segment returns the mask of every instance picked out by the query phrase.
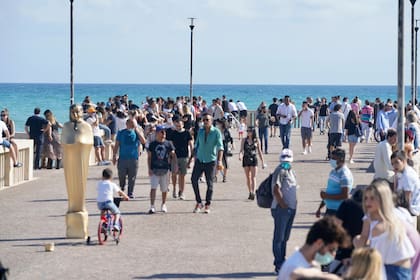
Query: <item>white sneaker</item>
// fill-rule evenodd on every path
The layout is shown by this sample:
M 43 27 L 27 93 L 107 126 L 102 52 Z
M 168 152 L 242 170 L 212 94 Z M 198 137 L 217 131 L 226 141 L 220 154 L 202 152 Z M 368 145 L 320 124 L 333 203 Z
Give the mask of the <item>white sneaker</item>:
M 301 153 L 304 155 L 308 154 L 307 153 L 306 149 Z
M 154 214 L 156 211 L 155 207 L 152 205 L 149 210 L 148 213 L 150 214 Z
M 185 200 L 186 198 L 184 194 L 182 193 L 179 194 L 179 199 L 181 200 Z
M 167 211 L 167 207 L 166 204 L 162 204 L 161 209 L 161 210 L 163 213 L 167 213 L 168 209 Z
M 175 190 L 176 189 L 174 189 L 172 197 L 175 199 L 179 197 L 178 196 Z
M 350 164 L 354 164 L 355 163 L 353 159 L 350 159 L 349 163 L 350 161 Z
M 309 154 L 312 153 L 312 146 L 309 146 L 308 148 L 308 152 Z

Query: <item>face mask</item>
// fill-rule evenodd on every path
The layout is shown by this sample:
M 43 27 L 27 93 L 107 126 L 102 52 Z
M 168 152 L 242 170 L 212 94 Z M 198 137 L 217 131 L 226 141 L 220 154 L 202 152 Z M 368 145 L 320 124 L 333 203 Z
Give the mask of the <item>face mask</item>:
M 282 162 L 281 165 L 282 170 L 283 169 L 287 169 L 287 170 L 291 169 L 291 164 L 288 162 Z
M 333 255 L 329 252 L 328 252 L 323 255 L 317 252 L 315 256 L 315 261 L 319 263 L 321 265 L 326 265 L 332 262 L 334 259 Z
M 203 122 L 199 122 L 199 128 L 202 128 L 203 126 Z
M 335 169 L 337 166 L 337 161 L 333 159 L 330 159 L 330 163 L 331 167 Z

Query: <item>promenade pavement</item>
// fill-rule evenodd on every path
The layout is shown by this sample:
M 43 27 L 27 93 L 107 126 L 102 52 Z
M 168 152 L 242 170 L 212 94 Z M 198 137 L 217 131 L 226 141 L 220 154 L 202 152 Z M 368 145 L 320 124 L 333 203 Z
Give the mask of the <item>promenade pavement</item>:
M 96 185 L 101 176 L 102 167 L 90 167 L 88 176 L 86 205 L 89 213 L 89 232 L 92 242 L 88 246 L 84 240 L 65 239 L 65 214 L 67 210 L 67 197 L 63 170 L 38 170 L 34 171 L 35 180 L 0 191 L 0 210 L 2 217 L 0 236 L 0 261 L 10 269 L 10 279 L 232 279 L 275 279 L 271 246 L 273 230 L 273 222 L 269 209 L 258 208 L 255 201 L 247 201 L 248 193 L 241 163 L 238 159 L 239 143 L 236 139 L 234 154 L 230 161 L 228 180 L 225 184 L 219 179 L 214 188 L 214 200 L 210 214 L 192 214 L 195 203 L 190 180 L 190 170 L 187 176 L 186 201 L 169 198 L 167 214 L 159 212 L 148 216 L 150 186 L 146 167 L 146 154 L 142 155 L 135 191 L 136 199 L 120 203 L 124 221 L 124 234 L 119 245 L 109 241 L 104 246 L 97 245 L 97 228 L 99 216 L 95 200 Z M 313 152 L 307 155 L 302 155 L 300 131 L 293 129 L 291 147 L 295 155 L 293 164 L 300 187 L 298 191 L 298 208 L 287 250 L 288 256 L 304 242 L 307 231 L 316 219 L 314 213 L 320 201 L 319 192 L 326 184 L 330 169 L 329 162 L 325 161 L 327 137 L 314 133 Z M 373 176 L 368 170 L 373 158 L 375 144 L 359 143 L 356 147 L 355 164 L 349 165 L 355 179 L 355 185 L 369 183 Z M 277 166 L 281 143 L 279 137 L 269 138 L 269 154 L 264 155 L 268 167 L 263 170 L 259 167 L 257 179 L 259 183 Z M 55 242 L 55 252 L 44 252 L 44 243 Z M 156 206 L 160 211 L 160 195 L 158 191 Z M 205 194 L 205 184 L 200 184 L 203 197 Z M 343 142 L 343 147 L 348 151 L 348 144 Z

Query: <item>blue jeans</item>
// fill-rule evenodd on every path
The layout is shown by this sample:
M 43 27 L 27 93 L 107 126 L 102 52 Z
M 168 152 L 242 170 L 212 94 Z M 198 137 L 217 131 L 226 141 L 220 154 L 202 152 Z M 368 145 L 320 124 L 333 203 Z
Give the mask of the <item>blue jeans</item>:
M 206 199 L 206 205 L 210 205 L 211 203 L 213 191 L 213 177 L 215 166 L 215 161 L 207 163 L 200 162 L 197 158 L 195 162 L 191 177 L 191 180 L 196 200 L 197 203 L 201 203 L 202 201 L 200 194 L 199 187 L 199 178 L 204 171 L 207 186 Z
M 99 128 L 103 130 L 104 130 L 104 132 L 106 140 L 110 140 L 111 138 L 111 131 L 109 127 L 103 124 L 99 124 Z
M 286 250 L 286 244 L 289 238 L 293 223 L 296 212 L 296 209 L 286 208 L 282 208 L 278 205 L 275 209 L 271 209 L 271 213 L 274 220 L 274 232 L 273 237 L 272 248 L 274 256 L 274 263 L 276 271 L 280 269 L 285 260 Z
M 282 142 L 283 148 L 284 149 L 289 148 L 290 139 L 291 129 L 291 125 L 290 123 L 288 124 L 280 124 L 280 137 Z
M 42 148 L 43 142 L 43 136 L 42 134 L 40 135 L 32 138 L 30 138 L 34 140 L 34 151 L 35 155 L 34 160 L 34 169 L 39 169 L 41 168 L 40 164 L 40 160 Z
M 264 127 L 262 128 L 258 128 L 258 132 L 260 141 L 261 150 L 265 151 L 267 154 L 268 148 L 268 127 Z M 263 147 L 263 137 L 264 139 L 264 150 Z
M 411 280 L 412 278 L 412 273 L 411 269 L 400 267 L 402 266 L 390 265 L 385 264 L 385 268 L 386 274 L 388 280 Z

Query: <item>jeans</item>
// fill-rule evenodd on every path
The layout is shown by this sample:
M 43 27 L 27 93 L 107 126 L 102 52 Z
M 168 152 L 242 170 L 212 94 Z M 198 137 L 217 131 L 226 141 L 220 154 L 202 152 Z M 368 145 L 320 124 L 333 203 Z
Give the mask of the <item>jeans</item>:
M 195 162 L 191 177 L 191 180 L 196 200 L 197 203 L 202 203 L 202 200 L 200 195 L 199 186 L 199 178 L 204 171 L 207 186 L 206 199 L 206 205 L 210 205 L 211 203 L 213 191 L 213 174 L 215 166 L 215 161 L 207 163 L 200 162 L 197 158 Z
M 385 268 L 387 279 L 390 280 L 396 279 L 397 280 L 411 280 L 412 278 L 412 273 L 411 269 L 402 267 L 400 266 L 393 265 L 389 265 L 385 264 Z
M 106 140 L 110 140 L 111 138 L 111 131 L 109 127 L 103 124 L 99 124 L 99 128 L 103 130 L 104 130 L 104 132 Z
M 34 159 L 34 169 L 40 169 L 40 158 L 42 149 L 43 141 L 43 136 L 42 134 L 38 136 L 37 136 L 31 139 L 35 140 L 34 141 L 35 156 Z
M 268 127 L 264 127 L 262 128 L 258 128 L 258 132 L 260 141 L 261 150 L 262 150 L 266 152 L 267 154 L 268 148 Z M 264 139 L 264 150 L 263 149 L 263 137 Z
M 290 123 L 288 124 L 280 124 L 280 137 L 282 142 L 283 148 L 284 149 L 289 148 L 290 139 L 291 129 L 291 125 Z
M 134 190 L 135 180 L 137 175 L 138 165 L 138 160 L 136 159 L 119 159 L 118 162 L 117 166 L 118 172 L 119 182 L 121 190 L 124 190 L 126 182 L 126 177 L 128 177 L 128 195 L 132 195 Z
M 274 263 L 276 271 L 280 270 L 281 266 L 285 262 L 286 248 L 286 244 L 289 238 L 294 219 L 296 213 L 296 209 L 286 208 L 282 208 L 278 205 L 275 209 L 271 209 L 271 213 L 274 220 L 274 232 L 273 237 L 272 248 L 274 256 Z
M 319 124 L 320 132 L 323 133 L 324 133 L 325 128 L 325 124 L 327 116 L 319 116 Z

